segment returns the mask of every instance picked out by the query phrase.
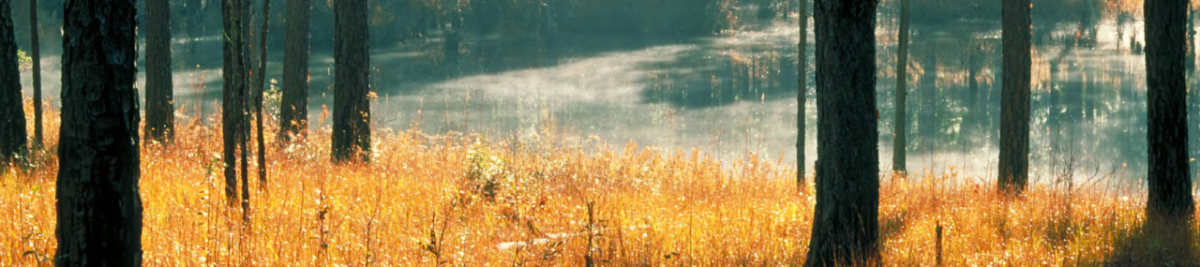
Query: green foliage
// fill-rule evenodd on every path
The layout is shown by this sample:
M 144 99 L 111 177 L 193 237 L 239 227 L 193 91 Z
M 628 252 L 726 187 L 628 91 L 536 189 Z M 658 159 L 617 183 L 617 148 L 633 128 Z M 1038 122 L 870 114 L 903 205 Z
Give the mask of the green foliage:
M 512 179 L 512 174 L 505 163 L 500 157 L 491 154 L 487 147 L 481 144 L 476 144 L 472 149 L 468 151 L 468 162 L 467 181 L 471 192 L 481 196 L 490 201 L 494 201 L 500 186 L 504 183 Z
M 24 51 L 19 49 L 17 50 L 18 68 L 19 71 L 23 71 L 32 68 L 32 58 Z

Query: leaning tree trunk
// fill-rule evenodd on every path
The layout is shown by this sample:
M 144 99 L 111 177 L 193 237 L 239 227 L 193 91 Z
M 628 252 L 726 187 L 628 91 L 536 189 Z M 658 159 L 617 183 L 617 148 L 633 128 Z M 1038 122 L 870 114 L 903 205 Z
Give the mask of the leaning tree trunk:
M 1029 158 L 1031 66 L 1030 19 L 1030 0 L 1004 0 L 1002 10 L 1003 68 L 1003 77 L 1001 123 L 1000 131 L 999 188 L 1008 193 L 1020 193 L 1025 189 L 1027 182 Z
M 797 139 L 796 143 L 797 169 L 797 180 L 798 188 L 805 188 L 806 166 L 805 150 L 806 130 L 807 76 L 807 68 L 808 60 L 806 52 L 807 47 L 808 23 L 808 0 L 800 0 L 799 14 L 800 32 L 800 38 L 798 52 L 798 62 L 797 66 L 798 72 L 797 121 Z
M 224 27 L 223 70 L 224 82 L 223 93 L 222 118 L 224 173 L 226 185 L 225 191 L 228 203 L 232 206 L 238 203 L 237 189 L 238 185 L 237 168 L 238 150 L 244 133 L 243 126 L 246 99 L 245 94 L 247 83 L 246 79 L 245 34 L 243 24 L 242 0 L 222 0 L 222 14 Z
M 904 175 L 906 172 L 907 126 L 908 128 L 906 103 L 907 101 L 907 80 L 908 76 L 907 72 L 909 41 L 909 30 L 910 0 L 902 0 L 899 34 L 898 58 L 896 68 L 895 109 L 893 123 L 894 127 L 893 132 L 894 137 L 893 144 L 893 172 Z
M 369 89 L 369 61 L 367 21 L 368 11 L 367 0 L 341 0 L 334 3 L 335 15 L 335 89 L 332 141 L 332 158 L 335 163 L 351 161 L 369 162 L 371 154 L 370 134 L 370 110 L 368 97 Z
M 30 39 L 31 43 L 30 50 L 30 54 L 32 61 L 32 73 L 34 120 L 34 136 L 33 145 L 36 150 L 42 148 L 44 140 L 43 135 L 43 123 L 42 90 L 40 54 L 39 27 L 38 17 L 37 0 L 30 0 Z
M 311 12 L 310 0 L 288 0 L 287 4 L 286 25 L 286 38 L 283 72 L 283 83 L 280 112 L 280 119 L 279 144 L 285 144 L 291 141 L 293 136 L 304 136 L 308 127 L 307 121 L 308 111 L 308 98 L 307 94 L 308 86 L 309 47 L 310 37 L 309 32 Z
M 174 133 L 174 127 L 173 86 L 171 74 L 171 53 L 170 4 L 168 0 L 145 0 L 147 12 L 146 37 L 146 122 L 144 131 L 149 139 L 164 143 L 172 142 Z
M 875 46 L 875 24 L 877 0 L 818 0 L 815 7 L 818 110 L 818 161 L 816 169 L 816 204 L 811 238 L 805 266 L 835 266 L 880 265 L 878 224 L 879 176 L 875 83 L 876 79 Z
M 90 1 L 86 0 L 69 0 L 65 2 L 62 83 L 62 119 L 58 151 L 60 167 L 56 182 L 57 214 L 56 234 L 58 242 L 55 266 L 140 266 L 142 262 L 141 236 L 143 207 L 139 193 L 139 116 L 137 90 L 134 85 L 136 78 L 136 8 L 133 0 Z
M 4 166 L 19 158 L 24 152 L 27 144 L 26 127 L 26 119 L 24 114 L 18 62 L 11 13 L 10 1 L 0 1 L 0 166 Z
M 1186 87 L 1184 70 L 1185 52 L 1185 23 L 1188 0 L 1146 0 L 1144 4 L 1146 41 L 1146 58 L 1148 91 L 1148 152 L 1149 158 L 1147 218 L 1148 223 L 1163 222 L 1184 222 L 1192 218 L 1194 212 L 1192 186 L 1189 176 L 1187 141 Z

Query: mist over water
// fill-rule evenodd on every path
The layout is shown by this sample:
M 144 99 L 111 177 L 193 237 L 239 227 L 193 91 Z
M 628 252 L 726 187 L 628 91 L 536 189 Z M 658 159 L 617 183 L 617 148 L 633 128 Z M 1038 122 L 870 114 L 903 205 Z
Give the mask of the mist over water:
M 417 127 L 425 133 L 472 132 L 494 139 L 516 138 L 538 140 L 549 125 L 568 133 L 574 140 L 621 146 L 628 142 L 690 153 L 694 150 L 728 162 L 751 153 L 788 163 L 795 163 L 797 46 L 800 32 L 795 12 L 783 17 L 756 19 L 757 5 L 747 3 L 737 10 L 738 26 L 712 35 L 671 36 L 662 34 L 564 33 L 551 40 L 526 35 L 478 34 L 462 35 L 458 49 L 445 49 L 446 35 L 436 30 L 423 37 L 372 45 L 373 118 L 376 127 L 402 130 Z M 1101 11 L 1063 12 L 1059 21 L 1034 18 L 1031 150 L 1031 180 L 1048 184 L 1067 179 L 1099 188 L 1142 183 L 1146 168 L 1145 58 L 1132 47 L 1142 42 L 1140 18 L 1118 19 Z M 955 174 L 962 179 L 993 181 L 996 172 L 999 131 L 999 9 L 991 16 L 959 20 L 953 23 L 914 22 L 910 52 L 908 109 L 909 119 L 908 169 L 914 176 Z M 186 114 L 214 115 L 221 96 L 221 39 L 215 35 L 195 36 L 177 31 L 173 49 L 175 64 L 175 106 Z M 881 171 L 891 170 L 897 25 L 895 0 L 880 5 L 877 33 L 878 88 Z M 328 127 L 330 120 L 321 121 L 322 106 L 332 106 L 333 50 L 315 39 L 310 64 L 310 121 L 314 129 Z M 807 168 L 816 158 L 816 115 L 813 67 L 808 68 Z M 45 95 L 57 103 L 61 78 L 56 51 L 42 58 Z M 267 80 L 281 80 L 282 66 L 282 28 L 272 28 Z M 31 93 L 29 71 L 21 73 L 27 96 Z M 1190 114 L 1197 114 L 1197 100 L 1189 99 Z M 1200 82 L 1196 77 L 1189 77 L 1189 84 Z M 809 64 L 814 63 L 809 43 Z M 326 18 L 314 16 L 315 24 Z

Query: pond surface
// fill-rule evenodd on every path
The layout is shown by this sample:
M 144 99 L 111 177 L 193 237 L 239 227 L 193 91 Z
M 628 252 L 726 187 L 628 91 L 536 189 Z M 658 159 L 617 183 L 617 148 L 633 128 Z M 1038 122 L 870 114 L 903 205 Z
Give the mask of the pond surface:
M 533 37 L 474 36 L 465 38 L 456 53 L 445 51 L 440 37 L 371 49 L 373 89 L 378 96 L 372 110 L 377 127 L 396 129 L 419 128 L 426 133 L 471 132 L 494 138 L 540 139 L 547 129 L 557 129 L 578 140 L 597 140 L 618 147 L 630 142 L 667 149 L 709 154 L 726 162 L 752 153 L 794 164 L 797 108 L 795 55 L 800 30 L 794 17 L 751 23 L 742 29 L 710 37 L 680 38 L 610 35 L 561 36 L 550 42 Z M 1145 173 L 1146 139 L 1144 58 L 1129 46 L 1140 39 L 1138 22 L 1120 24 L 1103 19 L 1094 25 L 1062 23 L 1035 28 L 1032 147 L 1033 181 L 1047 183 L 1068 179 L 1099 188 L 1140 181 Z M 999 21 L 995 20 L 929 28 L 914 24 L 910 57 L 908 170 L 917 175 L 954 173 L 965 179 L 993 180 L 997 160 L 999 95 Z M 175 45 L 177 107 L 212 115 L 221 95 L 221 50 L 218 38 L 178 39 Z M 882 14 L 877 32 L 878 46 L 881 170 L 891 170 L 896 38 L 895 19 Z M 332 52 L 314 49 L 311 63 L 310 108 L 312 127 L 328 127 L 330 121 L 320 121 L 322 106 L 332 106 Z M 806 145 L 809 170 L 816 156 L 816 98 L 810 77 Z M 46 95 L 58 99 L 58 57 L 43 58 Z M 282 49 L 270 53 L 268 79 L 280 80 Z M 1195 101 L 1188 101 L 1193 114 L 1200 113 Z M 28 95 L 28 72 L 22 74 Z M 1192 133 L 1200 132 L 1193 120 Z

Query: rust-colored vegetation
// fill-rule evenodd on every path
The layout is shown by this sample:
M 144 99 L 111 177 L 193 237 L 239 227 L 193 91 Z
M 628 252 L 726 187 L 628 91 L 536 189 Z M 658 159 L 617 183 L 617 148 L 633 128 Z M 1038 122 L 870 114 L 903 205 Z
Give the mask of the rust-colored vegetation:
M 147 266 L 581 266 L 589 262 L 602 266 L 763 266 L 796 265 L 803 263 L 812 222 L 813 192 L 796 192 L 793 165 L 752 155 L 726 165 L 703 155 L 629 145 L 612 147 L 594 139 L 586 141 L 556 137 L 534 140 L 485 138 L 470 134 L 429 135 L 412 131 L 378 130 L 374 160 L 370 165 L 340 166 L 330 165 L 327 128 L 314 131 L 306 143 L 268 151 L 269 185 L 252 184 L 251 223 L 242 224 L 240 212 L 224 201 L 217 120 L 201 121 L 181 114 L 181 124 L 175 145 L 143 144 L 140 191 L 145 205 L 143 243 Z M 997 265 L 1025 266 L 1165 262 L 1189 253 L 1156 238 L 1140 237 L 1144 203 L 1140 190 L 1072 189 L 1035 184 L 1020 198 L 998 197 L 990 180 L 950 172 L 946 177 L 885 177 L 881 194 L 881 228 L 884 262 L 889 265 L 924 266 L 936 263 L 936 227 L 943 226 L 942 257 L 946 266 Z M 0 247 L 0 266 L 50 266 L 54 252 L 57 115 L 53 110 L 47 115 L 48 149 L 36 153 L 27 165 L 4 170 L 0 179 Z M 1174 241 L 1186 248 L 1200 240 L 1192 233 Z M 562 133 L 546 126 L 547 137 Z

